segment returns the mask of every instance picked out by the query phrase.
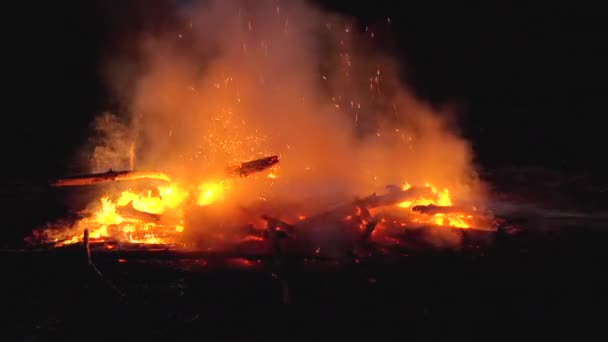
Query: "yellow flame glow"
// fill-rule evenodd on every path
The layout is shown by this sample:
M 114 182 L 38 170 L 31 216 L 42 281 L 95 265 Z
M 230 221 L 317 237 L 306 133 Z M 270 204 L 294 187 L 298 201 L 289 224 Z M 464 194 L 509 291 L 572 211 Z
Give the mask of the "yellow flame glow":
M 198 187 L 199 194 L 197 202 L 198 206 L 203 206 L 210 205 L 223 196 L 223 185 L 220 183 L 209 182 L 203 184 Z
M 417 214 L 411 213 L 417 216 L 411 220 L 418 223 L 428 223 L 443 226 L 462 228 L 468 228 L 471 226 L 464 220 L 471 217 L 461 213 L 438 213 L 426 218 L 424 214 Z M 453 205 L 449 191 L 446 187 L 441 192 L 427 181 L 424 186 L 429 189 L 434 196 L 430 198 L 418 198 L 414 200 L 410 200 L 402 202 L 396 205 L 401 208 L 412 208 L 415 206 L 419 206 L 434 205 L 447 207 Z M 413 186 L 406 182 L 401 189 L 408 190 Z

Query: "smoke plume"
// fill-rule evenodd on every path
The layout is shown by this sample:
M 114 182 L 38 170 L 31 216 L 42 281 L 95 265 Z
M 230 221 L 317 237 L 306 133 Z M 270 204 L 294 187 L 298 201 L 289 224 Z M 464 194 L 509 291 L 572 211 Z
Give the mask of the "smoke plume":
M 105 127 L 106 138 L 95 142 L 91 164 L 93 171 L 104 171 L 113 166 L 114 170 L 132 163 L 136 169 L 166 171 L 183 183 L 200 182 L 216 177 L 227 164 L 277 154 L 282 160 L 275 180 L 258 175 L 239 183 L 229 195 L 240 204 L 262 197 L 274 197 L 295 202 L 309 199 L 346 198 L 383 191 L 387 184 L 422 184 L 429 181 L 438 187 L 448 187 L 455 198 L 471 200 L 480 194 L 480 185 L 471 164 L 471 153 L 469 144 L 448 127 L 445 113 L 438 112 L 428 104 L 416 99 L 406 85 L 399 80 L 400 66 L 395 59 L 376 48 L 374 33 L 350 18 L 325 12 L 305 1 L 223 1 L 215 0 L 174 7 L 174 23 L 139 35 L 136 43 L 137 53 L 129 55 L 116 52 L 108 61 L 108 79 L 122 105 L 117 121 L 107 114 L 97 121 L 97 127 Z

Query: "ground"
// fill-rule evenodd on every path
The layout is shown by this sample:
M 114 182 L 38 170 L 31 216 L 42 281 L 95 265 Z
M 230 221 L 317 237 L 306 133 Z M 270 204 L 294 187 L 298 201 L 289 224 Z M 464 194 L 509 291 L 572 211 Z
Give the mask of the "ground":
M 563 231 L 547 235 L 526 234 L 498 236 L 490 248 L 476 252 L 428 252 L 386 260 L 373 258 L 354 262 L 313 261 L 306 263 L 292 261 L 281 277 L 287 283 L 290 303 L 306 309 L 280 308 L 284 298 L 281 280 L 274 276 L 271 262 L 251 267 L 239 267 L 238 261 L 216 268 L 214 261 L 201 258 L 140 258 L 112 253 L 94 253 L 95 262 L 109 284 L 98 277 L 86 266 L 84 254 L 75 252 L 3 252 L 3 303 L 8 303 L 8 331 L 19 340 L 50 340 L 70 338 L 105 339 L 130 336 L 145 340 L 149 338 L 182 338 L 198 336 L 222 340 L 267 340 L 283 336 L 302 340 L 322 336 L 323 325 L 332 330 L 342 327 L 342 320 L 364 321 L 344 327 L 346 335 L 387 337 L 399 334 L 401 325 L 419 321 L 430 327 L 443 322 L 464 319 L 472 326 L 498 325 L 513 334 L 523 328 L 522 321 L 551 320 L 559 321 L 595 312 L 600 314 L 607 303 L 605 271 L 608 254 L 603 244 L 607 237 L 605 231 L 586 231 L 582 228 L 575 231 Z M 422 340 L 469 335 L 470 331 L 444 329 L 415 332 Z M 291 318 L 297 323 L 287 335 L 281 335 L 285 330 Z M 561 331 L 559 326 L 552 326 L 551 334 Z M 282 311 L 282 318 L 273 316 Z

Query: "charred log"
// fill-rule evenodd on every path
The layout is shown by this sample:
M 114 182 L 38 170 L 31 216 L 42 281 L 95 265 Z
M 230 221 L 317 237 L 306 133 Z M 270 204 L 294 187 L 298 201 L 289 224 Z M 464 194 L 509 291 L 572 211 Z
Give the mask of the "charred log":
M 445 214 L 461 212 L 464 211 L 459 208 L 458 208 L 451 206 L 439 206 L 432 204 L 428 204 L 430 205 L 418 205 L 413 207 L 412 210 L 419 213 L 424 214 L 430 215 L 441 214 Z
M 233 166 L 228 167 L 224 170 L 229 177 L 245 177 L 251 174 L 263 171 L 270 168 L 280 162 L 278 156 L 271 156 L 246 162 L 243 162 Z

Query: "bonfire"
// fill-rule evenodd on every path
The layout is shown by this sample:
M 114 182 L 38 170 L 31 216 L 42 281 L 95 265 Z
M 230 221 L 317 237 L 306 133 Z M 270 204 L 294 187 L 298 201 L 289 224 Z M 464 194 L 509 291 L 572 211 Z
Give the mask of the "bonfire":
M 142 41 L 136 62 L 146 68 L 129 75 L 133 88 L 126 100 L 126 113 L 103 113 L 96 119 L 85 174 L 51 181 L 54 187 L 87 187 L 97 197 L 85 208 L 74 208 L 75 217 L 39 228 L 29 242 L 60 248 L 83 243 L 86 230 L 89 242 L 111 249 L 133 246 L 161 246 L 178 249 L 255 251 L 276 249 L 277 241 L 285 248 L 316 254 L 361 250 L 361 245 L 400 246 L 408 232 L 428 228 L 440 242 L 466 230 L 493 230 L 492 215 L 485 209 L 483 185 L 476 176 L 468 143 L 448 126 L 445 113 L 416 98 L 399 79 L 397 63 L 379 51 L 370 49 L 376 39 L 373 28 L 358 29 L 346 18 L 320 13 L 303 2 L 279 7 L 267 2 L 251 13 L 219 1 L 194 13 L 175 26 L 175 30 Z

